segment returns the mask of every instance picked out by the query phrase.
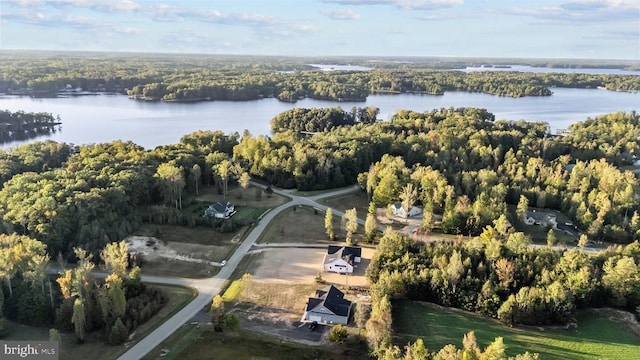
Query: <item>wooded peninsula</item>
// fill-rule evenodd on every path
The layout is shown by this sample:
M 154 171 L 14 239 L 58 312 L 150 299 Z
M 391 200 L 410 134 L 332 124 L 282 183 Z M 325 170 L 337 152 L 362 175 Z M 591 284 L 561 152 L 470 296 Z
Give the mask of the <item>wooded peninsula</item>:
M 632 92 L 640 91 L 640 78 L 632 75 L 605 75 L 549 73 L 533 73 L 510 71 L 501 72 L 499 76 L 490 71 L 470 72 L 455 71 L 468 65 L 478 65 L 478 60 L 414 59 L 368 59 L 261 58 L 224 56 L 180 55 L 165 57 L 146 54 L 123 56 L 104 56 L 100 54 L 29 56 L 12 53 L 4 56 L 0 68 L 0 93 L 40 96 L 74 95 L 81 91 L 99 93 L 108 92 L 126 94 L 140 100 L 186 102 L 220 100 L 244 101 L 272 97 L 289 103 L 305 97 L 338 101 L 365 101 L 369 94 L 415 93 L 441 95 L 448 91 L 465 91 L 512 97 L 535 96 L 550 96 L 554 87 L 602 89 Z M 371 71 L 321 71 L 309 64 L 314 62 L 351 64 L 369 67 Z M 567 62 L 544 63 L 547 66 L 566 67 Z M 523 63 L 543 66 L 540 62 L 530 61 Z M 616 64 L 620 67 L 628 67 L 628 64 Z M 597 66 L 591 62 L 588 66 Z

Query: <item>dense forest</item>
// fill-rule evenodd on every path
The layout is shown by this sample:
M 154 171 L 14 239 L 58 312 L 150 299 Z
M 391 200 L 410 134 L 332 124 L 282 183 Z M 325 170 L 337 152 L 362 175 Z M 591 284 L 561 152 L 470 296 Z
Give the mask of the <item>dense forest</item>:
M 253 58 L 178 56 L 170 58 L 148 56 L 110 57 L 59 55 L 61 56 L 23 57 L 15 55 L 5 57 L 0 65 L 0 92 L 41 96 L 55 96 L 60 90 L 80 88 L 87 91 L 125 93 L 140 99 L 162 101 L 254 100 L 267 97 L 276 97 L 282 101 L 293 102 L 305 97 L 343 101 L 365 101 L 368 95 L 374 93 L 419 93 L 440 95 L 447 91 L 467 91 L 514 97 L 552 95 L 552 87 L 591 88 L 601 87 L 615 91 L 640 91 L 640 78 L 632 75 L 606 75 L 504 72 L 477 72 L 467 73 L 450 70 L 461 63 L 413 62 L 410 66 L 391 61 L 364 62 L 372 71 L 319 71 L 308 64 L 316 59 L 281 58 L 268 62 Z
M 353 125 L 343 125 L 335 120 L 353 119 L 354 114 L 376 113 L 375 109 L 353 109 L 349 112 L 335 108 L 322 110 L 295 109 L 276 116 L 273 122 L 279 130 L 273 137 L 227 134 L 217 131 L 201 131 L 184 136 L 178 144 L 147 150 L 128 141 L 76 146 L 48 141 L 23 145 L 0 153 L 0 210 L 2 231 L 31 236 L 45 243 L 51 255 L 70 254 L 73 247 L 81 246 L 96 254 L 107 243 L 120 240 L 145 222 L 219 227 L 220 231 L 229 231 L 240 224 L 217 222 L 180 212 L 182 198 L 197 191 L 198 184 L 212 184 L 221 188 L 247 174 L 278 187 L 306 190 L 324 189 L 359 183 L 377 206 L 385 206 L 400 199 L 409 185 L 416 190 L 415 201 L 442 217 L 441 231 L 454 234 L 479 234 L 500 215 L 509 215 L 508 206 L 521 204 L 562 211 L 592 239 L 626 243 L 640 237 L 640 218 L 638 214 L 637 179 L 633 172 L 622 170 L 621 165 L 629 164 L 638 152 L 639 118 L 635 112 L 610 114 L 573 125 L 568 137 L 551 137 L 544 123 L 497 121 L 487 110 L 468 108 L 435 110 L 423 113 L 398 111 L 391 121 L 373 122 L 354 121 Z M 298 129 L 311 129 L 312 133 L 300 133 Z
M 161 291 L 142 283 L 140 277 L 140 267 L 134 267 L 129 271 L 129 255 L 125 242 L 114 242 L 107 245 L 100 253 L 101 265 L 108 275 L 103 279 L 96 279 L 92 271 L 95 267 L 93 255 L 81 248 L 73 248 L 76 264 L 73 270 L 64 270 L 65 262 L 60 256 L 58 264 L 62 269 L 56 279 L 50 275 L 50 258 L 47 252 L 47 245 L 28 236 L 13 234 L 9 235 L 1 234 L 0 239 L 0 274 L 5 283 L 0 288 L 0 339 L 8 333 L 5 318 L 28 325 L 53 328 L 51 335 L 54 339 L 59 332 L 74 332 L 78 341 L 83 342 L 87 334 L 98 330 L 108 344 L 115 345 L 124 343 L 135 329 L 150 318 L 165 305 L 167 299 Z
M 500 217 L 479 236 L 470 240 L 447 243 L 430 243 L 416 242 L 405 236 L 388 230 L 381 238 L 376 255 L 367 269 L 367 274 L 372 283 L 371 292 L 373 303 L 373 311 L 366 325 L 369 344 L 380 359 L 402 359 L 402 354 L 393 342 L 392 305 L 400 299 L 426 301 L 479 313 L 497 319 L 510 326 L 521 324 L 529 325 L 576 324 L 576 310 L 589 307 L 611 306 L 634 311 L 640 303 L 640 245 L 637 241 L 629 245 L 613 247 L 596 255 L 590 255 L 578 249 L 561 251 L 548 248 L 535 249 L 527 246 L 526 235 L 514 231 L 505 217 Z M 409 345 L 405 351 L 411 352 Z

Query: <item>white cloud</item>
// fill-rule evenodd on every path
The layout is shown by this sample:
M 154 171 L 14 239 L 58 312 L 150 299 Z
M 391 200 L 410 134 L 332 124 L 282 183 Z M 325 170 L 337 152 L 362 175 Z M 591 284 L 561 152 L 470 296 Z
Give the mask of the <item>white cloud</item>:
M 329 10 L 323 11 L 320 13 L 334 20 L 357 20 L 360 18 L 359 14 L 355 13 L 353 10 L 349 9 L 340 9 L 336 10 Z
M 405 10 L 433 10 L 454 7 L 454 6 L 463 5 L 464 0 L 322 0 L 322 2 L 343 5 L 392 5 Z
M 45 0 L 46 4 L 55 7 L 68 7 L 85 8 L 103 12 L 126 12 L 138 10 L 142 8 L 141 5 L 131 0 Z
M 2 0 L 2 4 L 5 5 L 9 5 L 13 7 L 27 7 L 32 8 L 37 7 L 41 5 L 41 1 L 39 0 Z
M 397 6 L 403 9 L 414 10 L 434 10 L 454 7 L 465 4 L 463 0 L 399 0 L 397 2 Z

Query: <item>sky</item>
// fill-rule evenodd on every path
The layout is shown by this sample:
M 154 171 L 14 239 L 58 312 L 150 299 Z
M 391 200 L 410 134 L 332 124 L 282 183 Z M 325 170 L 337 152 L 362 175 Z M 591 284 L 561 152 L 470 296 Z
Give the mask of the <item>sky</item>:
M 178 0 L 0 0 L 0 50 L 20 49 L 128 52 L 309 56 L 408 56 L 600 59 L 640 60 L 640 0 L 282 0 Z

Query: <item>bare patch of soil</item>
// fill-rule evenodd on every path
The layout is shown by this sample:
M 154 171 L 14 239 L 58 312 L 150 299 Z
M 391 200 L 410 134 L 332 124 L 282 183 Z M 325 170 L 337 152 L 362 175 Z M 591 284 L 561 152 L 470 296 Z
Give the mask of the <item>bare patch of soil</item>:
M 153 237 L 141 236 L 130 236 L 124 240 L 129 248 L 129 252 L 141 258 L 143 273 L 147 274 L 171 276 L 200 277 L 205 277 L 214 275 L 218 270 L 219 262 L 228 256 L 232 246 L 222 246 L 208 245 L 174 242 L 163 242 Z

